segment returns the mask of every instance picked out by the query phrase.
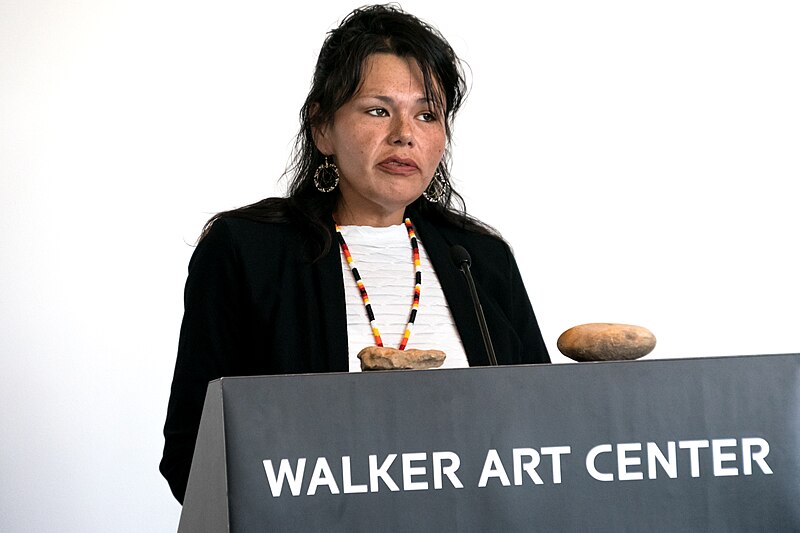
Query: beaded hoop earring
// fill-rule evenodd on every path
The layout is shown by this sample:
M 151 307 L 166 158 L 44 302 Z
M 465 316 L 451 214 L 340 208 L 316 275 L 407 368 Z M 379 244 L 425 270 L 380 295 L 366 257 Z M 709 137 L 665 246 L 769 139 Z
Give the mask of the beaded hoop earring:
M 329 157 L 325 155 L 325 160 L 316 170 L 313 178 L 316 189 L 323 193 L 327 193 L 333 191 L 338 185 L 340 178 L 338 168 L 333 162 L 329 161 Z
M 423 197 L 427 200 L 433 203 L 440 203 L 446 195 L 449 184 L 447 180 L 440 171 L 437 169 L 431 181 L 428 186 L 423 192 Z

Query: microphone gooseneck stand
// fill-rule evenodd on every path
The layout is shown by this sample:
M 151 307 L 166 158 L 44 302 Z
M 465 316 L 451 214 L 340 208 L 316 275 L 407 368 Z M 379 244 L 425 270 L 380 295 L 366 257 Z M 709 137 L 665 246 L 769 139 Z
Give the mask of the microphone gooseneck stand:
M 491 366 L 498 366 L 498 364 L 489 333 L 482 307 L 480 303 L 470 269 L 471 261 L 470 255 L 464 247 L 459 245 L 454 245 L 450 248 L 451 258 L 454 264 L 463 274 L 466 280 L 468 286 L 488 357 Z

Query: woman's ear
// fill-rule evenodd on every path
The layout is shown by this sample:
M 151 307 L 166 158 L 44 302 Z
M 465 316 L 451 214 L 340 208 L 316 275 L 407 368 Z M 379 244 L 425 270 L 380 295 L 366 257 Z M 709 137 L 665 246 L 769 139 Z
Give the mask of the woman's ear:
M 327 123 L 320 124 L 317 118 L 319 110 L 319 104 L 313 103 L 310 108 L 309 119 L 311 123 L 312 136 L 317 149 L 324 155 L 332 155 L 334 152 L 332 144 L 329 135 L 329 124 Z
M 332 144 L 328 135 L 329 128 L 327 124 L 326 125 L 312 126 L 312 133 L 315 145 L 321 154 L 325 155 L 332 155 L 334 152 Z

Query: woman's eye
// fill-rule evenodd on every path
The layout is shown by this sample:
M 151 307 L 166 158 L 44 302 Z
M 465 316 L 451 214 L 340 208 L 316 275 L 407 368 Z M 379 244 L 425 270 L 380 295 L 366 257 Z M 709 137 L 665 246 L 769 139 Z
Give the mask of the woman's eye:
M 437 117 L 431 112 L 425 112 L 421 114 L 420 115 L 420 119 L 426 122 L 433 122 L 437 120 Z
M 369 109 L 368 113 L 374 116 L 379 117 L 386 117 L 388 116 L 388 112 L 386 109 L 380 108 Z

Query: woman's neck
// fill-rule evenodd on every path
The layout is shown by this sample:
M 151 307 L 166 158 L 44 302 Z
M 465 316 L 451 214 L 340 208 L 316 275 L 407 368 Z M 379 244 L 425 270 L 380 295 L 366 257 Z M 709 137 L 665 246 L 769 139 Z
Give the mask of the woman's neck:
M 386 227 L 398 225 L 403 223 L 405 210 L 390 212 L 357 212 L 346 207 L 348 206 L 339 205 L 333 214 L 333 218 L 339 226 L 359 226 Z

